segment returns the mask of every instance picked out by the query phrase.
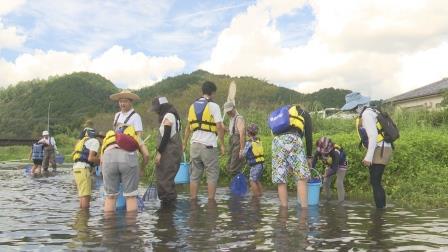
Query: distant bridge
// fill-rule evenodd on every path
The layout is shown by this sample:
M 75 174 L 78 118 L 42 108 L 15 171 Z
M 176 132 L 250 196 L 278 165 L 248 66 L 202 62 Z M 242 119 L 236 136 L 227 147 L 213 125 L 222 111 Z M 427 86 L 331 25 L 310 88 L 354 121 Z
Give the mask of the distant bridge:
M 7 146 L 22 145 L 26 145 L 30 146 L 34 143 L 38 141 L 37 139 L 0 139 L 0 146 Z

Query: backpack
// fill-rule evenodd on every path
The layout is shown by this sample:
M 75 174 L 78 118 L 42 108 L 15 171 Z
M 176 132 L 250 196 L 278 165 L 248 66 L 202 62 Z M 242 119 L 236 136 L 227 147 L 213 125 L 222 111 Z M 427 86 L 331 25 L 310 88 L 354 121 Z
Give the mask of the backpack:
M 377 110 L 377 119 L 379 123 L 381 126 L 381 133 L 384 137 L 384 141 L 391 144 L 395 141 L 400 137 L 399 130 L 398 128 L 388 113 Z
M 296 128 L 302 132 L 303 134 L 304 130 L 304 120 L 303 116 L 304 112 L 303 109 L 299 115 L 298 106 L 293 106 L 287 105 L 279 108 L 272 112 L 269 117 L 268 124 L 271 129 L 273 134 L 275 135 L 284 133 L 291 129 L 291 127 Z

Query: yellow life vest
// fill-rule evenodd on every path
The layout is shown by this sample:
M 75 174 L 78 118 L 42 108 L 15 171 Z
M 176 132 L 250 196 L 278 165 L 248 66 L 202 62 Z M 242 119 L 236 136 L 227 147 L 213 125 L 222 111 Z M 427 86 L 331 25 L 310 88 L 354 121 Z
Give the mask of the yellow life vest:
M 210 111 L 209 100 L 205 99 L 198 99 L 190 106 L 188 114 L 188 119 L 190 130 L 193 131 L 200 130 L 214 133 L 217 134 L 216 124 L 213 116 Z
M 298 105 L 294 105 L 290 107 L 288 111 L 289 113 L 289 118 L 290 126 L 294 128 L 299 129 L 302 134 L 304 133 L 305 124 L 304 126 L 305 120 L 302 113 L 299 114 L 298 110 L 299 106 Z
M 368 146 L 368 138 L 367 133 L 362 125 L 362 117 L 360 116 L 359 115 L 356 119 L 356 127 L 358 136 L 361 142 L 360 141 L 360 145 L 363 145 L 366 149 Z M 377 120 L 376 125 L 376 126 L 378 133 L 376 140 L 377 144 L 378 143 L 384 140 L 384 136 L 382 133 L 382 127 L 381 125 Z
M 263 143 L 259 140 L 255 140 L 257 141 L 252 141 L 251 146 L 246 155 L 246 157 L 248 164 L 252 166 L 252 165 L 264 163 L 265 159 L 264 158 L 264 152 L 262 144 Z
M 89 151 L 85 146 L 85 142 L 91 138 L 88 136 L 86 136 L 79 140 L 75 146 L 74 150 L 72 153 L 72 158 L 73 162 L 79 162 L 77 161 L 86 162 L 87 164 L 88 160 Z
M 131 137 L 134 142 L 135 143 L 130 143 L 131 145 L 135 145 L 135 149 L 131 150 L 132 149 L 127 149 L 122 147 L 120 142 L 117 142 L 117 132 L 113 131 L 114 130 L 109 130 L 106 134 L 103 141 L 101 150 L 101 154 L 103 154 L 106 148 L 113 144 L 118 144 L 120 148 L 125 149 L 129 151 L 135 151 L 138 147 L 141 142 L 140 138 L 137 134 L 133 126 L 127 126 L 122 133 L 118 134 L 123 134 Z

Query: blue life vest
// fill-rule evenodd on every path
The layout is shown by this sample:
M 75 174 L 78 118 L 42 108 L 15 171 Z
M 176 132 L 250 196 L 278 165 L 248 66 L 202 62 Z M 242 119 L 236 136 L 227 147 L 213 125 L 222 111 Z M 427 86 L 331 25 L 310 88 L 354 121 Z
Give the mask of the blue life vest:
M 43 150 L 43 144 L 39 143 L 34 143 L 32 147 L 32 160 L 43 160 L 44 153 Z

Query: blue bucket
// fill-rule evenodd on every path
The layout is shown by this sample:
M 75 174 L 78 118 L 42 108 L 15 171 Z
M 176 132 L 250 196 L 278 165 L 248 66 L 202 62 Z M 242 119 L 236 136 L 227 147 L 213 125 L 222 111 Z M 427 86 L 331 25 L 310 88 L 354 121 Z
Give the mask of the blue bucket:
M 58 164 L 63 164 L 64 162 L 64 157 L 63 155 L 57 154 L 55 158 L 55 162 Z
M 189 167 L 190 167 L 189 163 L 186 162 L 185 157 L 185 153 L 184 156 L 184 162 L 181 163 L 178 171 L 174 179 L 176 185 L 177 184 L 188 184 L 190 181 Z
M 319 204 L 320 192 L 321 183 L 320 180 L 317 182 L 313 182 L 315 183 L 309 182 L 308 183 L 308 205 L 317 205 Z
M 322 178 L 318 171 L 314 169 L 311 169 L 311 171 L 315 171 L 317 173 L 317 177 L 313 177 L 308 180 L 308 205 L 310 206 L 317 205 L 319 204 L 320 194 L 320 188 L 322 185 Z M 300 204 L 300 199 L 298 199 L 299 201 Z
M 95 175 L 98 177 L 102 176 L 102 174 L 101 169 L 99 165 L 98 164 L 95 168 Z
M 123 194 L 123 189 L 121 184 L 120 183 L 119 193 L 116 200 L 116 210 L 126 210 L 126 200 Z

